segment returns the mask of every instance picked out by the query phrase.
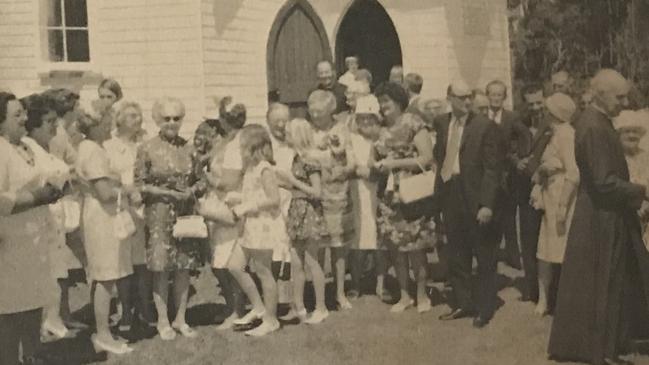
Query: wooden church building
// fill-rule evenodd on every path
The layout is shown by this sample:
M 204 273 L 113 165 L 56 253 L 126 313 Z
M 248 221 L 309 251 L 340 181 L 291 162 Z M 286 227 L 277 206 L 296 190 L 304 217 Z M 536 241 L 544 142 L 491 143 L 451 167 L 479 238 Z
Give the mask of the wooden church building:
M 0 0 L 0 89 L 9 90 L 20 96 L 55 86 L 65 86 L 79 90 L 84 98 L 95 98 L 97 83 L 104 77 L 113 77 L 121 83 L 126 99 L 140 102 L 148 115 L 153 100 L 163 95 L 178 96 L 187 106 L 187 122 L 183 133 L 190 133 L 204 115 L 214 114 L 214 97 L 230 94 L 247 104 L 251 121 L 263 121 L 269 91 L 278 90 L 283 102 L 301 102 L 315 83 L 315 65 L 318 60 L 329 59 L 343 72 L 344 57 L 353 54 L 360 56 L 362 66 L 373 72 L 376 82 L 387 79 L 390 66 L 402 64 L 406 72 L 419 72 L 424 78 L 424 93 L 442 98 L 449 81 L 462 76 L 471 86 L 482 87 L 491 79 L 498 78 L 510 84 L 510 58 L 507 15 L 507 0 Z

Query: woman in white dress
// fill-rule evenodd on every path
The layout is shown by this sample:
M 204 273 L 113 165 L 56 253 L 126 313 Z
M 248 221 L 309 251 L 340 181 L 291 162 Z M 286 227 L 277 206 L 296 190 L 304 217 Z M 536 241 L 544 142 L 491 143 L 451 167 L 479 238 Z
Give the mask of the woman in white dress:
M 33 151 L 35 167 L 40 170 L 44 180 L 62 190 L 64 189 L 69 193 L 69 183 L 72 178 L 70 168 L 64 161 L 49 153 L 49 144 L 56 133 L 57 121 L 57 114 L 51 104 L 42 95 L 34 94 L 21 100 L 27 109 L 28 119 L 25 125 L 28 135 L 21 140 Z M 52 220 L 48 236 L 50 240 L 49 250 L 53 281 L 57 282 L 60 291 L 54 294 L 49 305 L 46 309 L 42 329 L 45 335 L 50 333 L 60 338 L 66 337 L 69 333 L 60 314 L 63 301 L 67 309 L 68 270 L 82 268 L 81 262 L 66 244 L 66 206 L 63 199 L 54 204 L 50 205 Z M 74 212 L 68 210 L 67 221 L 74 220 Z M 71 202 L 66 195 L 67 202 Z
M 45 184 L 35 164 L 33 150 L 21 141 L 26 133 L 25 125 L 27 118 L 24 108 L 13 94 L 0 92 L 0 364 L 19 364 L 19 354 L 22 347 L 22 364 L 38 363 L 36 358 L 40 343 L 39 335 L 42 316 L 42 308 L 49 304 L 54 288 L 49 267 L 48 236 L 51 215 L 47 206 L 57 201 L 61 195 L 60 191 L 50 184 Z
M 116 217 L 120 209 L 128 209 L 128 198 L 122 194 L 120 178 L 111 171 L 108 154 L 102 145 L 111 136 L 111 126 L 106 119 L 87 118 L 82 118 L 78 129 L 87 137 L 79 146 L 76 167 L 76 171 L 83 183 L 84 200 L 81 217 L 84 245 L 88 258 L 88 273 L 97 284 L 94 296 L 94 310 L 97 332 L 92 338 L 95 348 L 117 354 L 123 354 L 133 351 L 129 346 L 113 338 L 109 326 L 110 304 L 111 294 L 118 280 L 123 280 L 133 273 L 130 241 L 120 240 L 115 233 L 116 227 Z
M 579 170 L 576 164 L 574 152 L 574 130 L 570 123 L 576 110 L 576 106 L 570 97 L 564 94 L 557 93 L 545 100 L 553 135 L 542 156 L 541 163 L 533 177 L 534 187 L 531 199 L 534 206 L 544 212 L 542 219 L 537 250 L 539 288 L 539 298 L 535 311 L 539 315 L 545 315 L 548 310 L 548 297 L 556 266 L 562 264 L 579 181 Z
M 378 207 L 378 176 L 372 168 L 376 160 L 374 144 L 379 138 L 381 130 L 380 121 L 380 106 L 375 96 L 369 95 L 357 99 L 355 114 L 355 123 L 357 127 L 357 132 L 351 134 L 351 144 L 356 164 L 355 177 L 352 181 L 351 188 L 355 222 L 355 233 L 352 248 L 351 272 L 352 276 L 352 288 L 347 295 L 354 300 L 361 295 L 361 278 L 366 257 L 370 254 L 374 254 L 377 280 L 376 293 L 383 300 L 384 290 L 384 276 L 386 272 L 384 253 L 378 247 L 376 216 Z
M 123 288 L 119 293 L 123 293 L 122 302 L 122 318 L 120 322 L 120 330 L 125 331 L 131 329 L 133 302 L 140 319 L 144 323 L 151 323 L 153 319 L 149 304 L 151 295 L 150 276 L 146 266 L 145 231 L 144 219 L 137 212 L 141 205 L 141 199 L 134 185 L 134 169 L 138 148 L 144 138 L 144 131 L 142 127 L 143 118 L 141 107 L 135 102 L 122 102 L 116 112 L 114 122 L 117 129 L 112 138 L 104 142 L 103 146 L 109 157 L 111 170 L 118 175 L 125 191 L 129 191 L 138 205 L 130 207 L 136 228 L 135 234 L 127 238 L 132 250 L 131 256 L 134 273 L 134 277 L 120 282 L 133 290 Z

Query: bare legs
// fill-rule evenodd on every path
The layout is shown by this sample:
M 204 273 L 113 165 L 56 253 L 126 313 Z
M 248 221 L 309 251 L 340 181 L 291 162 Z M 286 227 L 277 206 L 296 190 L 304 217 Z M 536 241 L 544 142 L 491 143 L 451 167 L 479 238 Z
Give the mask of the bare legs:
M 176 315 L 174 320 L 173 327 L 178 330 L 186 337 L 195 337 L 195 333 L 187 325 L 185 317 L 187 306 L 190 278 L 189 270 L 182 269 L 174 271 L 174 283 L 173 288 L 174 300 L 176 307 Z M 168 302 L 169 272 L 156 272 L 153 274 L 154 280 L 153 296 L 158 316 L 158 321 L 157 328 L 162 338 L 166 340 L 175 338 L 175 334 L 172 333 L 168 316 Z
M 538 271 L 539 293 L 539 298 L 535 309 L 535 313 L 540 316 L 547 314 L 548 310 L 548 299 L 553 278 L 553 264 L 542 260 L 538 260 Z
M 421 311 L 427 311 L 430 304 L 426 292 L 426 281 L 427 277 L 426 266 L 426 256 L 423 250 L 418 250 L 409 252 L 395 252 L 395 267 L 398 281 L 400 286 L 401 298 L 398 303 L 393 306 L 391 310 L 394 312 L 401 312 L 414 303 L 408 291 L 409 277 L 409 271 L 411 267 L 415 275 L 418 309 Z
M 346 259 L 349 251 L 345 246 L 341 247 L 331 247 L 331 255 L 332 261 L 334 265 L 336 284 L 336 295 L 337 301 L 341 308 L 342 309 L 349 309 L 352 307 L 345 294 Z
M 96 325 L 96 339 L 105 344 L 111 346 L 119 347 L 119 343 L 113 339 L 110 329 L 109 323 L 111 295 L 115 287 L 115 280 L 110 280 L 108 281 L 95 281 L 96 285 L 94 293 L 94 304 L 93 302 Z
M 292 265 L 293 270 L 294 300 L 295 306 L 298 313 L 302 313 L 306 312 L 304 302 L 305 270 L 309 270 L 312 278 L 315 293 L 316 305 L 315 310 L 323 313 L 327 311 L 325 300 L 325 278 L 324 273 L 317 259 L 318 246 L 317 243 L 299 243 L 297 247 L 305 247 L 298 250 L 294 250 L 293 259 L 294 265 Z
M 264 296 L 264 301 L 261 300 L 261 296 L 254 282 L 248 273 L 244 271 L 243 265 L 232 269 L 231 272 L 243 290 L 247 295 L 253 307 L 252 311 L 242 319 L 242 323 L 247 323 L 256 318 L 262 317 L 263 321 L 262 325 L 252 330 L 246 332 L 247 335 L 256 336 L 262 336 L 278 329 L 279 323 L 276 317 L 278 297 L 277 283 L 273 275 L 271 266 L 273 250 L 264 250 L 244 249 L 245 262 L 248 258 L 254 260 L 256 272 L 261 282 Z

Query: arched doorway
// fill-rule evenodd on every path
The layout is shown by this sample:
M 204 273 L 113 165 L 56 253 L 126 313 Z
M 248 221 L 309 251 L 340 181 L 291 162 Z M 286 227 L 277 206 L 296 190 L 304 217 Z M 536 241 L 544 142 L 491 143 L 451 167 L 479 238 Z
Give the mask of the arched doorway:
M 267 67 L 269 98 L 288 104 L 292 109 L 294 116 L 304 116 L 306 101 L 309 91 L 315 87 L 315 66 L 319 60 L 332 60 L 331 51 L 323 23 L 307 0 L 289 0 L 279 12 L 271 29 L 267 47 Z
M 345 72 L 344 58 L 355 55 L 360 57 L 361 68 L 366 68 L 372 72 L 375 85 L 387 80 L 392 66 L 402 64 L 402 56 L 399 38 L 393 23 L 383 6 L 376 0 L 355 0 L 341 21 L 336 38 L 336 60 L 337 68 L 341 74 Z

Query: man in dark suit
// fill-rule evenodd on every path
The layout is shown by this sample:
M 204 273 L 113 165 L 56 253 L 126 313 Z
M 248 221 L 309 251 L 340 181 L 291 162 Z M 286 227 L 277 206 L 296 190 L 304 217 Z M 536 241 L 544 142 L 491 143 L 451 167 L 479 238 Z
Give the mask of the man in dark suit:
M 541 212 L 534 209 L 530 204 L 530 195 L 532 188 L 531 178 L 540 164 L 541 158 L 552 136 L 552 130 L 545 118 L 545 108 L 543 90 L 541 84 L 530 84 L 523 89 L 523 96 L 527 105 L 527 116 L 525 120 L 526 129 L 524 132 L 527 138 L 521 138 L 518 148 L 518 154 L 511 155 L 510 159 L 516 168 L 512 179 L 514 186 L 519 213 L 521 253 L 524 272 L 524 284 L 521 301 L 537 302 L 539 289 L 536 253 L 538 244 L 540 224 L 542 216 Z
M 336 99 L 336 109 L 333 114 L 336 114 L 348 110 L 347 100 L 345 94 L 347 90 L 346 86 L 338 82 L 336 76 L 332 63 L 326 60 L 318 62 L 316 67 L 317 79 L 317 84 L 315 89 L 310 91 L 309 94 L 316 89 L 328 91 L 332 92 Z
M 485 89 L 486 95 L 489 101 L 488 117 L 497 124 L 501 133 L 502 142 L 505 149 L 507 158 L 502 185 L 502 215 L 499 223 L 505 239 L 506 264 L 514 268 L 521 270 L 520 253 L 516 228 L 517 202 L 515 187 L 513 180 L 516 169 L 516 159 L 522 158 L 517 147 L 527 143 L 528 134 L 524 125 L 517 114 L 504 108 L 504 102 L 507 98 L 508 91 L 505 83 L 499 80 L 495 80 L 488 83 Z
M 495 312 L 498 229 L 494 223 L 504 158 L 497 125 L 485 117 L 471 113 L 471 89 L 463 82 L 455 82 L 447 89 L 447 98 L 452 108 L 452 112 L 438 117 L 435 121 L 437 140 L 434 152 L 436 161 L 440 168 L 436 183 L 436 194 L 441 205 L 442 219 L 447 235 L 449 246 L 449 277 L 452 288 L 454 301 L 451 305 L 452 311 L 439 317 L 442 321 L 474 316 L 473 326 L 477 328 L 485 327 Z M 472 293 L 472 260 L 475 253 L 477 259 L 479 284 L 475 299 Z

